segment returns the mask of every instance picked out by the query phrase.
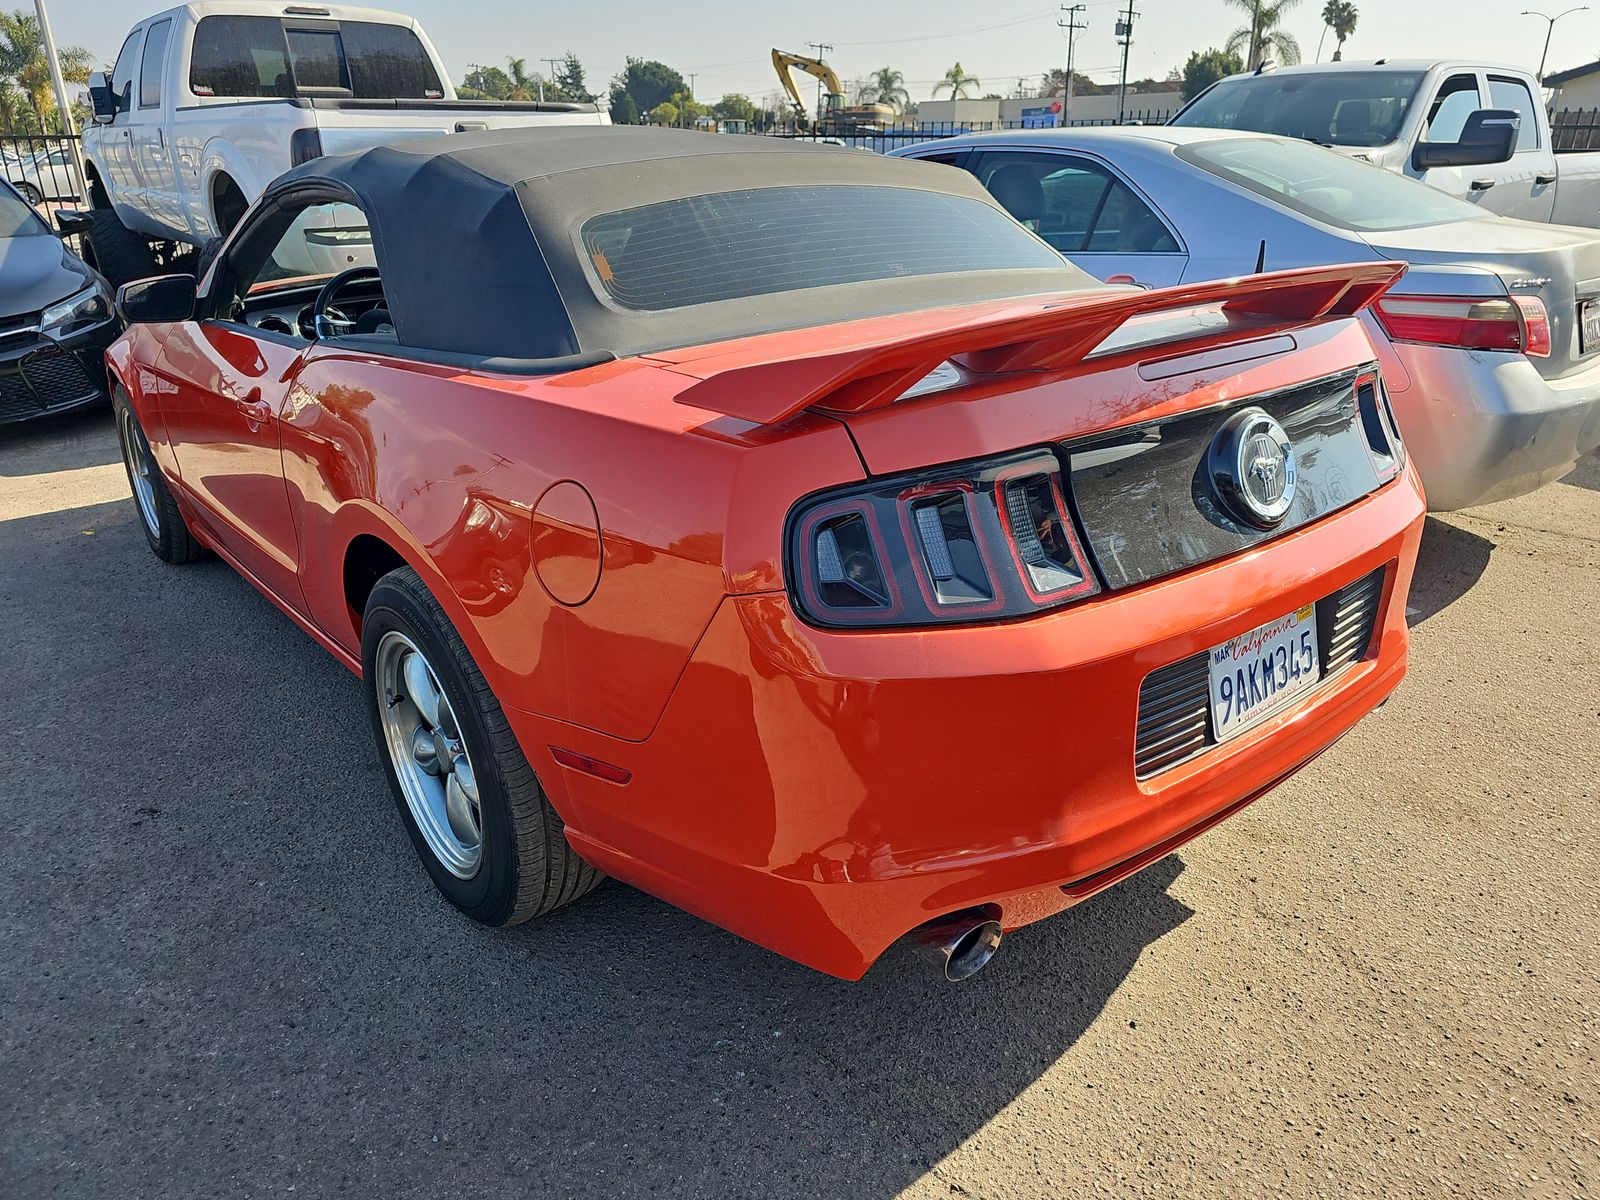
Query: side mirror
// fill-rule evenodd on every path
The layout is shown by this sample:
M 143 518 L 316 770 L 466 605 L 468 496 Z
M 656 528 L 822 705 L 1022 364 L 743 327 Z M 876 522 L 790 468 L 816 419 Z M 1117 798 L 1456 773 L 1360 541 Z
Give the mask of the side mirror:
M 1413 152 L 1413 165 L 1418 171 L 1436 167 L 1485 165 L 1509 161 L 1514 150 L 1522 118 L 1514 109 L 1487 109 L 1474 111 L 1467 119 L 1458 140 L 1454 142 L 1420 142 Z
M 172 323 L 190 320 L 196 310 L 197 282 L 193 275 L 175 274 L 154 277 L 125 284 L 118 289 L 115 304 L 116 310 L 124 324 L 149 323 Z
M 105 72 L 93 72 L 89 78 L 88 89 L 91 102 L 94 123 L 107 124 L 113 122 L 118 110 L 117 102 Z

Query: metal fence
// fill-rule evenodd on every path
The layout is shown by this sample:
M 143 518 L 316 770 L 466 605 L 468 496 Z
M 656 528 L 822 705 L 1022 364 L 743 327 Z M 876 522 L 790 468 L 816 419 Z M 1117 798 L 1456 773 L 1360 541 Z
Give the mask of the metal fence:
M 23 132 L 0 123 L 0 163 L 4 176 L 31 202 L 40 207 L 80 203 L 79 183 L 73 157 L 73 146 L 78 138 L 61 135 Z
M 909 118 L 905 124 L 885 129 L 866 127 L 855 129 L 841 125 L 834 125 L 811 131 L 773 130 L 764 134 L 794 140 L 815 141 L 854 146 L 884 153 L 899 147 L 966 134 L 1007 130 L 1042 129 L 1062 127 L 1047 123 L 1020 120 L 957 122 L 919 122 Z M 1065 127 L 1113 126 L 1119 124 L 1162 125 L 1170 118 L 1173 111 L 1165 109 L 1128 110 L 1121 122 L 1114 119 L 1072 120 L 1065 123 Z
M 1566 109 L 1550 112 L 1553 149 L 1556 153 L 1600 149 L 1600 108 L 1592 109 Z

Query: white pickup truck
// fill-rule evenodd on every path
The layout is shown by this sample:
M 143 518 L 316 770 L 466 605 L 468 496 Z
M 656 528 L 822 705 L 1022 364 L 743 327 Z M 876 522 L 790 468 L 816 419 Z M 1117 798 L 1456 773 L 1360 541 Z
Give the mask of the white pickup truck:
M 609 124 L 609 117 L 599 105 L 459 100 L 438 55 L 417 21 L 400 14 L 345 5 L 262 2 L 258 0 L 200 0 L 147 17 L 128 34 L 109 77 L 97 73 L 89 85 L 95 115 L 82 140 L 91 208 L 78 225 L 87 235 L 85 253 L 116 284 L 179 261 L 182 245 L 200 246 L 230 230 L 248 205 L 279 174 L 313 157 L 422 135 L 538 124 Z
M 1254 131 L 1302 138 L 1417 179 L 1500 214 L 1531 220 L 1592 227 L 1600 226 L 1600 152 L 1557 152 L 1536 77 L 1518 68 L 1467 61 L 1380 60 L 1370 63 L 1345 62 L 1266 69 L 1221 79 L 1189 103 L 1169 123 L 1176 125 Z

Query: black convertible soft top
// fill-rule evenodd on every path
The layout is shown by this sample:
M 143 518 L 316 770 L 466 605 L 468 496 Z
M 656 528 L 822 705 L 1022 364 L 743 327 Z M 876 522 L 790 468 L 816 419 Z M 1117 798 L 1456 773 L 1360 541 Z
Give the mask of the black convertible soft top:
M 313 182 L 348 196 L 366 215 L 400 345 L 455 355 L 525 359 L 608 353 L 625 356 L 765 332 L 974 301 L 1099 286 L 1007 216 L 975 179 L 961 170 L 839 147 L 772 138 L 633 127 L 568 126 L 432 136 L 311 161 L 279 177 L 268 198 Z M 723 198 L 716 213 L 695 207 L 697 197 Z M 801 262 L 779 260 L 786 246 Z

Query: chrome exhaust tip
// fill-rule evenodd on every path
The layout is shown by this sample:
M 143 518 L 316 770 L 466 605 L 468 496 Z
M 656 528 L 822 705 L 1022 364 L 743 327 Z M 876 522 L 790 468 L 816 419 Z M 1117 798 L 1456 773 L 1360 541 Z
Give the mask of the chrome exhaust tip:
M 917 928 L 913 934 L 918 951 L 941 968 L 946 981 L 959 982 L 970 978 L 989 964 L 1000 946 L 1003 934 L 999 923 L 986 909 L 974 909 L 955 913 L 933 920 Z

